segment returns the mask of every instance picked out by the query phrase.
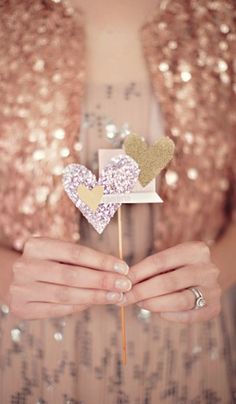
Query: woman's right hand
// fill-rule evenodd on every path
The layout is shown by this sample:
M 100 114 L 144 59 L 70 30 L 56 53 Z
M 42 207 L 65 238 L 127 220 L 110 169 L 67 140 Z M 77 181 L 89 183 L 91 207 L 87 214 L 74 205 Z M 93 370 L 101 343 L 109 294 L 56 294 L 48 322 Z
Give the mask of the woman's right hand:
M 98 304 L 114 304 L 122 301 L 123 297 L 123 292 L 131 289 L 132 285 L 127 276 L 129 268 L 125 262 L 113 256 L 104 254 L 80 245 L 52 239 L 37 237 L 31 237 L 25 244 L 22 256 L 13 263 L 13 281 L 10 287 L 10 309 L 12 313 L 18 317 L 25 319 L 37 319 L 51 317 L 64 316 L 79 311 L 83 310 L 91 305 Z

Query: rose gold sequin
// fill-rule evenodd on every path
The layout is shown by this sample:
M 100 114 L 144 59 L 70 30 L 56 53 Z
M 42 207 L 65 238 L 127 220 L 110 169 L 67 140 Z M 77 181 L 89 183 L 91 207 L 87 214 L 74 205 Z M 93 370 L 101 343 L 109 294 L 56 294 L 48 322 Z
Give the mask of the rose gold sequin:
M 19 248 L 23 240 L 40 228 L 40 233 L 75 240 L 78 234 L 78 215 L 61 190 L 60 177 L 64 166 L 73 161 L 77 161 L 83 145 L 77 135 L 80 129 L 80 103 L 84 90 L 85 75 L 84 32 L 81 15 L 68 4 L 57 0 L 51 0 L 20 3 L 15 0 L 8 5 L 5 1 L 0 4 L 4 7 L 4 28 L 0 31 L 2 47 L 0 51 L 1 61 L 0 71 L 4 79 L 1 83 L 1 137 L 0 146 L 1 168 L 1 192 L 4 196 L 2 206 L 5 214 L 1 216 L 1 226 L 9 241 Z M 215 239 L 231 213 L 223 210 L 227 202 L 228 190 L 234 186 L 233 166 L 235 145 L 234 135 L 235 121 L 233 94 L 234 82 L 232 57 L 235 53 L 235 28 L 232 14 L 223 19 L 225 4 L 232 6 L 230 1 L 209 3 L 209 13 L 219 13 L 219 26 L 208 16 L 206 3 L 191 0 L 194 41 L 190 32 L 185 31 L 188 12 L 184 2 L 174 1 L 160 8 L 151 20 L 143 27 L 141 38 L 153 86 L 161 105 L 166 125 L 166 133 L 176 142 L 176 154 L 166 173 L 161 176 L 160 193 L 166 203 L 155 208 L 158 213 L 158 237 L 155 244 L 158 249 L 192 238 L 206 238 L 203 228 L 198 227 L 200 222 L 207 223 L 207 238 Z M 19 31 L 15 24 L 21 24 L 18 15 L 24 15 L 25 34 L 19 38 L 14 33 Z M 206 191 L 212 195 L 211 204 L 205 204 Z M 190 199 L 198 200 L 198 208 L 193 208 Z M 53 225 L 56 216 L 65 218 Z M 17 143 L 11 139 L 13 135 L 19 139 Z M 173 35 L 172 26 L 179 27 Z M 14 197 L 7 190 L 14 189 Z M 202 217 L 202 221 L 196 220 L 194 216 Z M 216 46 L 212 45 L 212 32 Z
M 62 191 L 61 176 L 63 169 L 68 163 L 78 161 L 78 153 L 73 146 L 76 142 L 80 119 L 80 102 L 83 90 L 84 74 L 84 31 L 81 26 L 80 14 L 70 17 L 66 5 L 55 4 L 53 9 L 51 1 L 19 2 L 15 0 L 10 3 L 4 1 L 0 1 L 0 38 L 1 42 L 0 57 L 0 72 L 2 79 L 0 85 L 1 102 L 0 115 L 1 134 L 0 139 L 1 178 L 0 191 L 3 201 L 1 208 L 1 232 L 16 249 L 21 249 L 26 238 L 37 230 L 39 234 L 71 240 L 78 239 L 78 217 L 76 211 Z M 21 21 L 20 14 L 24 19 L 24 35 L 19 36 Z M 64 218 L 55 224 L 56 216 Z M 4 23 L 1 18 L 4 14 Z
M 1 402 L 94 402 L 94 396 L 113 402 L 195 402 L 232 402 L 234 382 L 231 365 L 235 365 L 230 350 L 234 340 L 230 313 L 231 307 L 227 304 L 222 317 L 206 323 L 188 326 L 168 323 L 144 310 L 137 315 L 135 308 L 127 309 L 127 324 L 132 332 L 127 334 L 128 364 L 126 369 L 122 368 L 120 360 L 119 321 L 117 309 L 110 305 L 98 306 L 66 319 L 67 325 L 60 319 L 20 322 L 12 320 L 7 307 L 1 306 L 0 334 L 1 338 L 1 377 L 4 397 Z M 160 101 L 167 135 L 173 138 L 176 145 L 175 157 L 161 177 L 159 192 L 165 203 L 155 208 L 155 247 L 159 250 L 183 241 L 202 239 L 211 245 L 233 215 L 236 221 L 236 180 L 235 66 L 233 58 L 236 53 L 235 17 L 235 2 L 231 0 L 163 0 L 152 19 L 143 27 L 141 38 L 154 91 Z M 84 33 L 79 14 L 65 0 L 0 0 L 0 192 L 1 198 L 0 229 L 3 237 L 14 249 L 21 250 L 29 235 L 45 235 L 79 242 L 78 213 L 63 191 L 60 174 L 62 168 L 71 162 L 76 162 L 83 145 L 77 135 L 80 131 L 80 109 L 84 90 L 85 72 Z M 94 389 L 86 388 L 92 384 Z
M 156 240 L 155 245 L 158 250 L 188 239 L 215 240 L 232 215 L 236 205 L 235 193 L 236 187 L 236 166 L 235 162 L 236 148 L 236 104 L 233 89 L 235 65 L 234 56 L 236 52 L 235 25 L 234 20 L 235 6 L 232 1 L 205 2 L 192 0 L 191 2 L 179 1 L 167 2 L 163 10 L 158 10 L 152 21 L 146 24 L 142 31 L 144 50 L 156 94 L 160 102 L 166 125 L 166 135 L 171 136 L 176 145 L 175 157 L 169 166 L 165 176 L 161 176 L 160 193 L 165 203 L 156 208 L 157 214 Z M 167 51 L 170 39 L 178 43 L 178 53 L 172 50 Z M 190 10 L 192 31 L 187 31 Z M 234 190 L 231 194 L 232 198 L 228 200 L 228 188 Z M 211 195 L 211 203 L 205 198 Z M 173 26 L 177 27 L 173 35 Z M 233 8 L 229 13 L 224 11 Z M 198 201 L 195 207 L 193 201 Z

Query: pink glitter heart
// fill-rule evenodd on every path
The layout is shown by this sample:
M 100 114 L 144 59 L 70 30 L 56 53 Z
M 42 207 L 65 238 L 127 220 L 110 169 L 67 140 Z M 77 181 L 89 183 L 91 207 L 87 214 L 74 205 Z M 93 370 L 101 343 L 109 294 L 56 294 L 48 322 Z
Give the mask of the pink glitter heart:
M 64 169 L 63 176 L 63 184 L 66 192 L 75 205 L 99 234 L 101 234 L 117 210 L 121 205 L 121 203 L 100 203 L 95 212 L 91 209 L 80 199 L 77 192 L 78 186 L 84 184 L 89 190 L 93 189 L 95 185 L 103 185 L 104 189 L 104 194 L 120 194 L 129 193 L 133 188 L 138 178 L 140 170 L 137 163 L 130 157 L 126 155 L 119 155 L 116 157 L 112 158 L 108 164 L 104 168 L 98 181 L 93 173 L 83 165 L 75 164 L 70 164 Z

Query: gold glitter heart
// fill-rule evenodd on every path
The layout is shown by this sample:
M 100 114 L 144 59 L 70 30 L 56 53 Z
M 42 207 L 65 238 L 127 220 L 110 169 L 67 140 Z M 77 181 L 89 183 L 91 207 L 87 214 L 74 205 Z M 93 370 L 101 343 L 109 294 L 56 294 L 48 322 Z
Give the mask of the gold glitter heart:
M 96 185 L 93 189 L 89 190 L 85 185 L 79 185 L 77 192 L 79 197 L 91 210 L 96 211 L 97 208 L 100 203 L 103 196 L 104 188 L 102 185 Z
M 160 172 L 169 162 L 173 158 L 174 150 L 175 146 L 173 141 L 168 137 L 164 136 L 151 146 L 148 146 L 146 142 L 137 134 L 129 134 L 125 139 L 124 145 L 126 153 L 138 163 L 140 170 L 139 181 L 143 187 L 144 187 L 156 177 Z

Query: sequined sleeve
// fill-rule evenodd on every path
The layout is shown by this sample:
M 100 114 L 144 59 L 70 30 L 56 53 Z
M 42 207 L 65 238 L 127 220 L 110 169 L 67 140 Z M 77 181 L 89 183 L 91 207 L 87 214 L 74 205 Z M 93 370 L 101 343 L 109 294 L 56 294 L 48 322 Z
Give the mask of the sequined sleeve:
M 234 55 L 234 59 L 233 70 L 232 75 L 233 73 L 233 87 L 232 85 L 233 92 L 233 96 L 232 94 L 233 100 L 233 105 L 234 105 L 232 117 L 233 125 L 233 126 L 234 148 L 232 162 L 233 160 L 233 208 L 233 213 L 232 217 L 235 223 L 236 219 L 236 40 L 235 40 L 233 49 L 232 50 L 232 55 Z M 236 25 L 236 20 L 235 22 L 235 27 Z
M 38 234 L 75 241 L 78 237 L 78 214 L 63 191 L 61 181 L 62 168 L 67 164 L 78 160 L 78 145 L 75 141 L 80 119 L 80 102 L 83 88 L 84 64 L 84 49 L 83 30 L 78 22 L 71 14 L 70 8 L 65 8 L 58 4 L 56 8 L 52 2 L 30 1 L 0 1 L 0 160 L 0 196 L 1 200 L 0 217 L 1 238 L 8 244 L 21 251 L 25 240 L 31 235 Z
M 230 177 L 231 181 L 230 194 L 230 210 L 231 216 L 234 222 L 236 221 L 236 112 L 235 114 L 236 108 L 236 34 L 235 32 L 231 34 L 229 41 L 229 47 L 232 57 L 232 65 L 230 71 L 232 84 L 231 85 L 232 90 L 231 99 L 229 105 L 228 118 L 231 124 L 232 131 L 231 132 L 232 141 L 231 158 L 231 166 Z M 234 6 L 234 26 L 236 29 L 236 6 Z
M 236 124 L 235 127 L 235 134 L 234 132 L 235 138 L 235 145 L 233 153 L 234 153 L 233 166 L 232 184 L 232 218 L 235 223 L 236 221 Z

